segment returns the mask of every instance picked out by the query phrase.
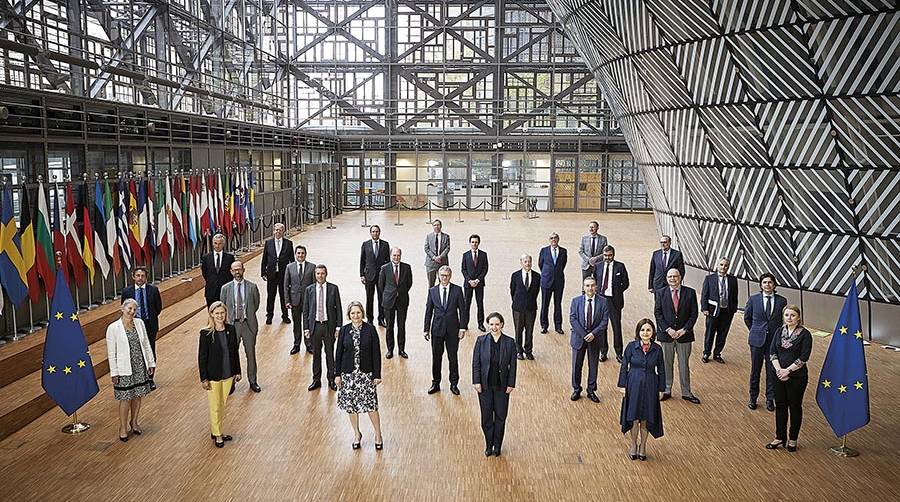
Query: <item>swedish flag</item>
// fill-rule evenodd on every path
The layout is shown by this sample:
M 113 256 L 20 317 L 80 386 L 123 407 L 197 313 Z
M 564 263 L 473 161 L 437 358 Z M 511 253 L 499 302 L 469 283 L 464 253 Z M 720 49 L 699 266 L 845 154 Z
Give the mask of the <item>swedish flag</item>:
M 837 437 L 841 437 L 867 424 L 870 419 L 867 372 L 865 359 L 861 321 L 859 310 L 857 289 L 854 281 L 846 299 L 830 343 L 817 384 L 816 401 Z
M 55 291 L 52 300 L 48 330 L 44 346 L 42 373 L 42 386 L 46 392 L 60 407 L 67 415 L 71 415 L 96 395 L 99 390 L 87 344 L 69 288 L 62 274 L 62 266 L 57 271 Z

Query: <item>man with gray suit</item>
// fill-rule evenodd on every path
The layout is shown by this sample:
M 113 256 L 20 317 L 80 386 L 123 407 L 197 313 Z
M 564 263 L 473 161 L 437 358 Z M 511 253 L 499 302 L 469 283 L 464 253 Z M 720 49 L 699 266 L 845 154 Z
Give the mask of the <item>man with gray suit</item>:
M 593 277 L 595 270 L 595 265 L 603 260 L 603 250 L 607 243 L 607 238 L 598 233 L 599 225 L 595 220 L 589 223 L 589 234 L 582 237 L 579 253 L 582 260 L 582 278 Z
M 256 315 L 260 305 L 260 296 L 258 288 L 253 282 L 244 279 L 244 264 L 237 259 L 231 265 L 230 269 L 234 280 L 224 285 L 221 290 L 220 297 L 225 304 L 228 316 L 235 328 L 237 334 L 244 346 L 247 362 L 247 375 L 251 391 L 258 393 L 261 389 L 257 382 L 257 365 L 255 348 L 258 331 L 258 323 Z
M 306 339 L 303 335 L 305 324 L 303 320 L 303 307 L 306 288 L 315 281 L 314 270 L 316 264 L 306 261 L 306 248 L 299 244 L 295 249 L 295 262 L 288 265 L 285 272 L 284 289 L 287 299 L 286 309 L 290 310 L 293 323 L 294 342 L 289 354 L 293 355 L 299 353 L 301 345 Z M 313 353 L 311 345 L 306 342 L 306 349 L 308 353 Z
M 409 264 L 400 262 L 402 253 L 400 247 L 392 247 L 390 261 L 381 268 L 378 278 L 378 290 L 387 325 L 385 338 L 387 349 L 386 358 L 390 360 L 393 356 L 394 344 L 394 321 L 396 318 L 397 330 L 397 341 L 400 358 L 408 358 L 405 348 L 406 334 L 406 320 L 409 303 L 409 292 L 413 284 L 411 268 Z
M 438 270 L 443 266 L 448 265 L 448 258 L 450 247 L 450 235 L 441 232 L 442 224 L 439 219 L 435 219 L 432 223 L 434 231 L 427 236 L 424 248 L 426 254 L 425 263 L 428 283 L 426 287 L 430 288 L 434 286 L 438 275 Z
M 305 325 L 304 336 L 312 341 L 313 353 L 313 359 L 312 368 L 313 378 L 308 390 L 312 391 L 321 387 L 322 360 L 322 349 L 324 343 L 327 371 L 326 375 L 330 390 L 338 390 L 335 381 L 336 372 L 334 357 L 334 346 L 337 335 L 341 327 L 342 315 L 342 310 L 339 290 L 337 285 L 326 282 L 327 274 L 327 267 L 319 263 L 315 268 L 315 282 L 307 287 L 305 294 L 304 309 Z

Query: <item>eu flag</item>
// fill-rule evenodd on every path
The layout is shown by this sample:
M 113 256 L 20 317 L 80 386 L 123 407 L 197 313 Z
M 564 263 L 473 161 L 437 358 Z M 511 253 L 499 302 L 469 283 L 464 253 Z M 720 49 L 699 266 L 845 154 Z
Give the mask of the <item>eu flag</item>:
M 50 320 L 44 347 L 42 373 L 42 387 L 67 415 L 71 415 L 97 394 L 99 390 L 87 344 L 69 288 L 62 273 L 62 266 L 57 271 L 55 291 L 50 309 Z
M 817 384 L 816 401 L 837 437 L 841 437 L 867 424 L 870 419 L 867 374 L 856 285 L 854 280 L 845 302 L 833 334 Z

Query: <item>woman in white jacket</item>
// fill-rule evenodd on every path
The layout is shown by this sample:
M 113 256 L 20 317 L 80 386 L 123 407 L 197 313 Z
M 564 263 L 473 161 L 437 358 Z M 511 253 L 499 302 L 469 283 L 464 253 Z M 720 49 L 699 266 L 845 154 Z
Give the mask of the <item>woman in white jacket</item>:
M 107 328 L 106 337 L 110 374 L 114 389 L 114 398 L 119 401 L 119 439 L 124 442 L 128 440 L 129 428 L 136 435 L 142 435 L 142 430 L 138 419 L 141 405 L 141 398 L 152 391 L 151 385 L 156 365 L 144 323 L 141 319 L 136 319 L 137 303 L 134 299 L 126 299 L 121 306 L 122 317 L 114 322 Z

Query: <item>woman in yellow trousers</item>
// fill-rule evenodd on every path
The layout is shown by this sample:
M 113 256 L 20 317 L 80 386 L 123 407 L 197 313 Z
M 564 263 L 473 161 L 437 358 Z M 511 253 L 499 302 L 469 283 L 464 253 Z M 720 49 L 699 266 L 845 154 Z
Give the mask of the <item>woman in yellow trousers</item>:
M 232 440 L 231 436 L 222 433 L 226 402 L 233 383 L 241 381 L 241 372 L 236 329 L 231 325 L 226 323 L 227 311 L 223 302 L 217 301 L 211 304 L 208 310 L 209 316 L 208 326 L 200 332 L 198 358 L 200 377 L 203 389 L 207 391 L 209 407 L 211 437 L 219 448 L 223 447 L 225 442 Z

